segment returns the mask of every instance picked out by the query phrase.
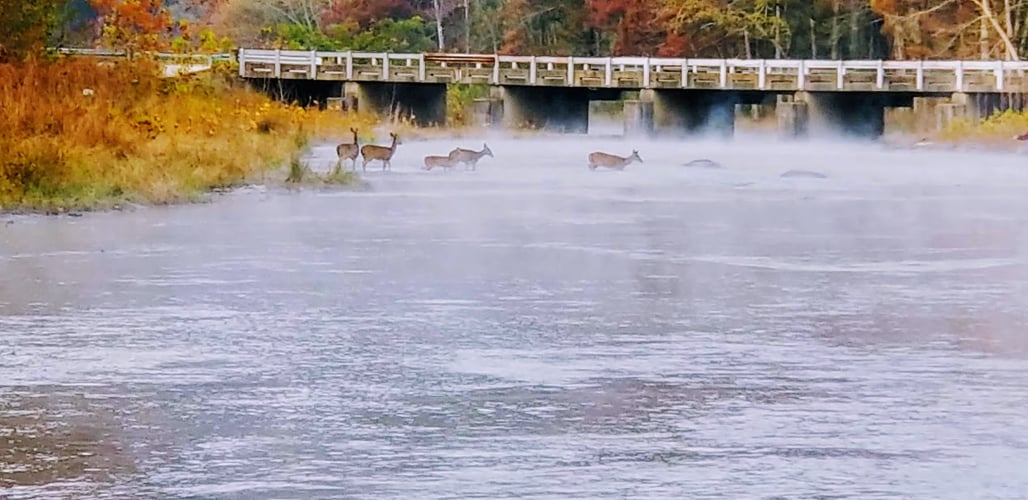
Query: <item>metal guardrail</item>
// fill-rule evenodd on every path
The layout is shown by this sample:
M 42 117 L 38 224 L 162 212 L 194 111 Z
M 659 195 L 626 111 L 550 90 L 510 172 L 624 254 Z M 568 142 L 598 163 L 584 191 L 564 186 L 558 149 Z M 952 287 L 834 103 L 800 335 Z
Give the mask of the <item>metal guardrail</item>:
M 137 52 L 136 54 L 150 55 L 162 63 L 162 73 L 164 77 L 172 77 L 210 70 L 215 62 L 233 61 L 235 55 L 231 53 L 209 54 L 188 54 L 153 52 Z M 84 48 L 62 48 L 50 49 L 59 54 L 70 56 L 80 56 L 106 58 L 133 58 L 134 52 L 122 49 Z
M 190 54 L 143 51 L 135 54 L 145 54 L 150 55 L 160 60 L 197 61 L 204 61 L 209 63 L 216 61 L 231 61 L 235 59 L 235 54 L 231 53 L 201 54 Z M 131 57 L 134 53 L 130 51 L 123 49 L 87 48 L 72 48 L 63 47 L 50 50 L 63 55 L 76 56 L 107 57 L 105 58 L 126 58 Z
M 947 92 L 999 92 L 1028 91 L 1028 62 L 990 61 L 778 60 L 658 58 L 640 57 L 577 57 L 468 55 L 461 58 L 440 58 L 435 55 L 409 54 L 238 49 L 239 73 L 244 78 L 282 78 L 328 80 L 445 83 L 454 82 L 513 85 L 632 88 L 675 88 L 729 90 Z

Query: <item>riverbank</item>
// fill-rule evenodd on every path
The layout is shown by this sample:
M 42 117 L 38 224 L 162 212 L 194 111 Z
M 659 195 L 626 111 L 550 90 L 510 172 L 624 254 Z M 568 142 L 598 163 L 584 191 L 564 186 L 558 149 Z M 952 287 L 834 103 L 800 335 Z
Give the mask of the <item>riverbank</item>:
M 69 59 L 0 66 L 0 152 L 0 211 L 53 213 L 112 208 L 134 204 L 165 204 L 198 200 L 211 191 L 268 179 L 269 173 L 286 171 L 299 157 L 310 140 L 348 138 L 350 126 L 369 132 L 375 125 L 374 117 L 310 110 L 279 103 L 242 85 L 227 66 L 208 73 L 173 79 L 161 78 L 157 64 L 141 61 L 111 63 L 85 59 Z M 332 183 L 347 183 L 356 177 L 335 177 Z

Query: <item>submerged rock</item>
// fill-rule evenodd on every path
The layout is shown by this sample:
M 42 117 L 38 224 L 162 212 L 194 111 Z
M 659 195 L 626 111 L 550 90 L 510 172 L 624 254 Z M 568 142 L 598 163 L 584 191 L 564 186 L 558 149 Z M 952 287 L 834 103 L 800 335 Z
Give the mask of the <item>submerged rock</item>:
M 828 177 L 828 176 L 819 172 L 812 171 L 806 170 L 790 170 L 783 173 L 779 177 L 786 178 L 811 178 L 824 179 Z
M 699 168 L 705 168 L 716 169 L 725 168 L 721 164 L 715 161 L 707 159 L 697 159 L 683 164 L 682 166 L 686 167 Z

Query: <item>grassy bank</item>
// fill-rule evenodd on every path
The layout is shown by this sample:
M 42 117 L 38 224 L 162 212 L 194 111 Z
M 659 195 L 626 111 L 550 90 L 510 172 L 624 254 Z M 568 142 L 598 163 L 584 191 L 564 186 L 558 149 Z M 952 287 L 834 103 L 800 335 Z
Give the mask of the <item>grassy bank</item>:
M 371 118 L 308 110 L 275 102 L 263 95 L 247 89 L 233 77 L 231 68 L 176 80 L 160 78 L 158 65 L 144 61 L 110 63 L 86 59 L 68 59 L 56 61 L 39 61 L 0 67 L 0 210 L 53 210 L 95 208 L 126 201 L 159 204 L 191 200 L 212 189 L 228 187 L 257 179 L 269 169 L 286 168 L 310 140 L 322 137 L 347 137 L 350 125 L 370 130 Z
M 938 135 L 938 140 L 950 144 L 962 146 L 980 146 L 1003 149 L 1017 149 L 1025 144 L 1013 138 L 1028 131 L 1028 112 L 1020 112 L 1009 110 L 989 117 L 978 124 L 968 119 L 958 119 L 948 124 Z

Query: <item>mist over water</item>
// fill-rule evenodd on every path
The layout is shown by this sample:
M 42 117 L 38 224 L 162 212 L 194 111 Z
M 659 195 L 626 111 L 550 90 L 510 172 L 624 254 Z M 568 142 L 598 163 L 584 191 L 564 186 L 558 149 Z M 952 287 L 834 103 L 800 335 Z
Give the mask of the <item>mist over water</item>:
M 0 224 L 0 496 L 86 495 L 91 497 L 302 498 L 728 498 L 832 496 L 862 498 L 1024 498 L 1028 478 L 1028 172 L 1022 155 L 888 149 L 880 145 L 839 142 L 786 143 L 739 134 L 735 140 L 629 140 L 605 129 L 591 136 L 490 137 L 402 142 L 389 173 L 369 164 L 370 191 L 243 189 L 206 204 L 87 215 L 80 218 L 5 217 Z M 485 141 L 494 153 L 471 171 L 420 171 L 422 158 L 460 146 L 478 150 Z M 620 171 L 588 171 L 585 155 L 596 150 L 627 156 L 636 148 L 645 162 Z M 334 144 L 323 144 L 308 159 L 317 171 L 332 168 Z M 826 178 L 780 176 L 791 169 L 825 174 Z M 681 166 L 696 159 L 711 159 L 723 168 Z

